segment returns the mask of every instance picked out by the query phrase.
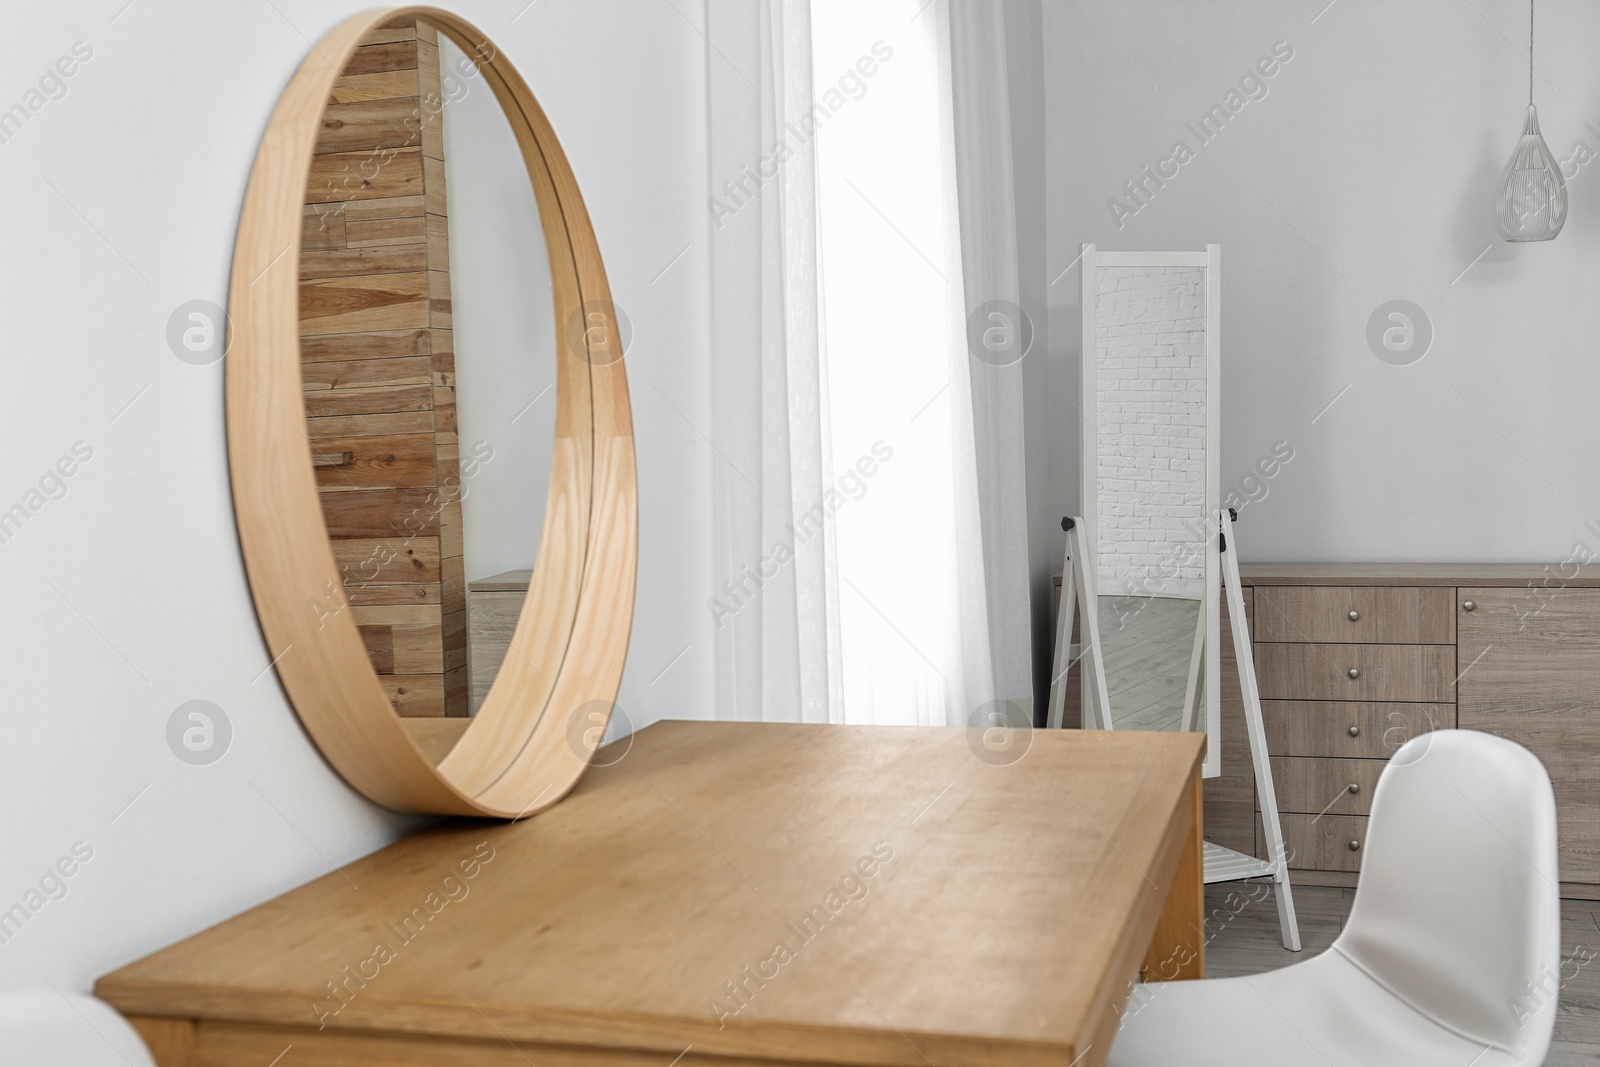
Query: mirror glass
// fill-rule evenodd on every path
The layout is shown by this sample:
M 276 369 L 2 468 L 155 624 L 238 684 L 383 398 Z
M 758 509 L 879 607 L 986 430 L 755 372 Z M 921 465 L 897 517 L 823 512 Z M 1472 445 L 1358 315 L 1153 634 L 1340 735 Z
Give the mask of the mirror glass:
M 508 655 L 538 555 L 556 430 L 556 335 L 549 265 L 532 184 L 519 147 L 478 55 L 413 17 L 393 20 L 364 37 L 326 104 L 307 191 L 300 263 L 300 343 L 307 424 L 322 511 L 344 583 L 343 602 L 354 615 L 371 663 L 398 715 L 463 719 L 477 712 Z M 555 606 L 551 616 L 570 625 L 572 612 Z
M 1207 557 L 1207 296 L 1205 267 L 1141 266 L 1096 266 L 1094 273 L 1094 543 L 1098 582 L 1097 614 L 1112 724 L 1119 729 L 1156 730 L 1205 729 L 1205 717 L 1186 713 L 1196 705 L 1204 675 L 1200 658 Z

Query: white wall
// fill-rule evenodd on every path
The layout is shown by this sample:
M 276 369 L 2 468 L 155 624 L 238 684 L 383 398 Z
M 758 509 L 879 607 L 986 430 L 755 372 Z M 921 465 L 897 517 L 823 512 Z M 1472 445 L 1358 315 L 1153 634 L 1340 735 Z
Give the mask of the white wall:
M 17 7 L 0 42 L 0 108 L 7 107 L 81 39 L 94 53 L 0 150 L 0 185 L 8 205 L 0 288 L 7 296 L 7 381 L 0 420 L 0 511 L 21 500 L 78 440 L 93 452 L 15 534 L 0 546 L 0 667 L 5 679 L 0 774 L 0 910 L 20 900 L 76 841 L 87 842 L 94 854 L 0 951 L 0 986 L 89 987 L 94 977 L 387 843 L 410 824 L 357 798 L 318 757 L 269 671 L 237 546 L 226 467 L 221 364 L 200 368 L 178 361 L 164 339 L 169 314 L 191 298 L 224 302 L 237 215 L 257 141 L 276 98 L 313 40 L 364 0 L 286 0 L 257 4 L 104 1 Z M 586 194 L 617 299 L 635 324 L 630 363 L 642 485 L 639 608 L 620 703 L 635 722 L 708 713 L 712 646 L 703 600 L 710 587 L 706 421 L 704 41 L 672 6 L 650 0 L 529 4 L 463 0 L 454 6 L 479 23 L 524 72 L 556 126 Z M 230 751 L 211 767 L 182 764 L 166 747 L 166 721 L 178 704 L 200 697 L 222 706 L 234 727 Z
M 1527 6 L 1519 0 L 1380 2 L 1375 0 L 1197 3 L 1187 0 L 1044 0 L 1048 262 L 1051 352 L 1050 515 L 1069 512 L 1077 495 L 1078 270 L 1069 268 L 1082 241 L 1110 249 L 1223 248 L 1222 487 L 1227 494 L 1282 440 L 1295 452 L 1272 480 L 1259 480 L 1238 529 L 1245 560 L 1559 561 L 1579 538 L 1600 549 L 1582 523 L 1600 518 L 1591 308 L 1600 278 L 1600 162 L 1588 164 L 1570 183 L 1570 221 L 1553 244 L 1514 246 L 1499 241 L 1491 224 L 1496 180 L 1520 132 L 1527 95 Z M 1559 158 L 1579 139 L 1599 152 L 1600 74 L 1591 45 L 1600 38 L 1600 6 L 1573 0 L 1540 3 L 1537 94 L 1545 136 Z M 1436 338 L 1424 359 L 1408 367 L 1376 359 L 1365 338 L 1369 315 L 1392 298 L 1417 302 L 1432 320 Z M 1294 52 L 1209 144 L 1186 130 L 1281 40 Z M 1118 229 L 1106 204 L 1147 165 L 1166 157 L 1181 137 L 1196 153 Z

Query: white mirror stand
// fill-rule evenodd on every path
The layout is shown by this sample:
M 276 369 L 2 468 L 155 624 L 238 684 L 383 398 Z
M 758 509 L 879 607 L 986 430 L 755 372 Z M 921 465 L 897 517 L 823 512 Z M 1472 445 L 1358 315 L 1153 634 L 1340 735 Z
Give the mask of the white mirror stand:
M 1234 516 L 1220 507 L 1220 245 L 1208 245 L 1204 252 L 1104 252 L 1085 244 L 1082 251 L 1081 515 L 1062 520 L 1067 539 L 1046 725 L 1065 726 L 1065 678 L 1073 662 L 1080 662 L 1082 728 L 1206 731 L 1205 777 L 1221 774 L 1221 596 L 1226 596 L 1268 860 L 1205 842 L 1205 882 L 1272 878 L 1284 947 L 1298 952 L 1300 944 L 1231 527 Z M 1073 622 L 1081 611 L 1081 642 L 1072 643 Z

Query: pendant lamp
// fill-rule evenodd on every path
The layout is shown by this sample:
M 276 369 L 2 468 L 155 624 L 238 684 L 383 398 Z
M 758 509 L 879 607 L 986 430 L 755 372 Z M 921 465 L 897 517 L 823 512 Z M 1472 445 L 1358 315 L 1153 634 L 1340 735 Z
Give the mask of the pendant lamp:
M 1533 99 L 1533 0 L 1530 0 L 1529 103 L 1521 136 L 1501 177 L 1496 208 L 1496 226 L 1507 242 L 1551 241 L 1561 231 L 1567 212 L 1567 193 L 1559 164 L 1542 138 Z

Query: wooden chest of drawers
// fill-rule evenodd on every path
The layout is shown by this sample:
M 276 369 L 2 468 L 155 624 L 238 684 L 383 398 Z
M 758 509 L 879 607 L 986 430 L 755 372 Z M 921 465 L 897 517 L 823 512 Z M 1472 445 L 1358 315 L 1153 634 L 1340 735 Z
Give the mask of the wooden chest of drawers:
M 1545 762 L 1557 791 L 1563 894 L 1600 899 L 1600 572 L 1555 579 L 1557 565 L 1273 565 L 1242 568 L 1273 778 L 1296 882 L 1353 886 L 1359 870 L 1373 791 L 1387 759 L 1408 740 L 1430 729 L 1458 727 L 1492 731 L 1524 744 Z M 1251 835 L 1242 824 L 1238 797 L 1255 795 L 1232 662 L 1224 666 L 1224 770 L 1224 779 L 1207 783 L 1207 839 L 1266 854 L 1258 816 Z M 1212 812 L 1212 795 L 1223 802 Z
M 497 677 L 501 665 L 510 648 L 510 642 L 519 621 L 531 578 L 531 569 L 508 571 L 488 578 L 471 581 L 467 594 L 467 614 L 469 665 L 469 704 L 471 713 L 476 714 Z
M 1300 881 L 1349 884 L 1358 870 L 1372 794 L 1387 758 L 1404 742 L 1426 729 L 1456 726 L 1454 588 L 1404 585 L 1274 585 L 1274 576 L 1252 571 L 1254 656 L 1282 826 L 1292 868 Z M 1259 828 L 1254 845 L 1265 853 Z

